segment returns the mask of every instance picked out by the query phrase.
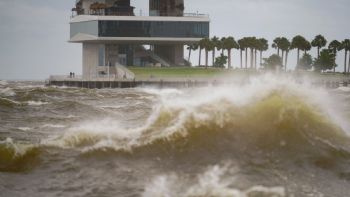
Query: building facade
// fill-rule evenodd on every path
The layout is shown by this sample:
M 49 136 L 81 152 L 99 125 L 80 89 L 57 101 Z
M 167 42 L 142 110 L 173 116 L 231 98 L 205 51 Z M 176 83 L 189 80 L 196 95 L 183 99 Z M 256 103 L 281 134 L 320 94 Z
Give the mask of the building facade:
M 75 13 L 70 22 L 70 42 L 83 44 L 83 78 L 89 78 L 102 77 L 108 75 L 116 75 L 117 70 L 116 65 L 133 66 L 185 66 L 190 64 L 184 58 L 184 45 L 195 43 L 202 39 L 209 36 L 209 17 L 202 15 L 193 15 L 187 16 L 184 13 L 184 0 L 149 0 L 149 9 L 150 16 L 135 16 L 134 11 L 134 7 L 130 5 L 130 0 L 77 0 L 76 7 L 71 10 Z

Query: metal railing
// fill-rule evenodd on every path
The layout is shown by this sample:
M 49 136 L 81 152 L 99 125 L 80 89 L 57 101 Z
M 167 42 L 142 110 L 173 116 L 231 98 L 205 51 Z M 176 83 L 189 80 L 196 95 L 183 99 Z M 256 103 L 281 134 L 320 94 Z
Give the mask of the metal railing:
M 195 13 L 184 13 L 184 15 L 182 16 L 187 17 L 205 17 L 203 18 L 209 17 L 209 14 Z
M 156 17 L 158 16 L 153 16 L 148 14 L 148 12 L 143 12 L 143 10 L 140 10 L 133 13 L 127 12 L 113 12 L 109 11 L 107 12 L 103 10 L 99 11 L 88 10 L 88 11 L 83 10 L 79 11 L 81 12 L 73 11 L 71 17 L 72 18 L 76 16 L 83 15 L 103 16 L 137 16 L 152 17 Z M 196 12 L 197 13 L 183 13 L 183 16 L 160 16 L 163 17 L 192 17 L 205 18 L 209 18 L 209 14 L 205 14 Z

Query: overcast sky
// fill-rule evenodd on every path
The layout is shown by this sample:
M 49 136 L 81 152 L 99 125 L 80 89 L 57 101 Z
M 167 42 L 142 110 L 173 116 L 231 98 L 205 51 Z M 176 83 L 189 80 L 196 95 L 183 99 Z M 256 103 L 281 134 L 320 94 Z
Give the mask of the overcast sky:
M 69 38 L 69 27 L 70 11 L 76 0 L 0 0 L 0 79 L 44 79 L 53 74 L 66 74 L 72 71 L 80 75 L 82 61 L 81 44 L 73 44 L 66 42 Z M 299 33 L 310 40 L 317 34 L 322 34 L 330 41 L 334 39 L 342 40 L 350 37 L 350 11 L 350 0 L 215 0 L 185 0 L 186 12 L 197 12 L 209 14 L 211 19 L 211 36 L 232 36 L 237 39 L 247 36 L 266 37 L 271 42 L 276 36 L 284 36 L 290 39 Z M 132 0 L 132 4 L 136 7 L 135 13 L 139 14 L 141 9 L 143 14 L 148 14 L 148 0 Z M 293 70 L 296 60 L 296 51 L 292 51 L 288 67 Z M 343 69 L 344 52 L 340 52 L 337 62 L 339 71 Z M 239 51 L 233 51 L 233 64 L 239 66 Z M 194 53 L 193 61 L 197 63 L 197 53 Z M 271 55 L 275 51 L 271 50 L 263 56 Z M 311 55 L 315 56 L 316 51 L 312 50 Z

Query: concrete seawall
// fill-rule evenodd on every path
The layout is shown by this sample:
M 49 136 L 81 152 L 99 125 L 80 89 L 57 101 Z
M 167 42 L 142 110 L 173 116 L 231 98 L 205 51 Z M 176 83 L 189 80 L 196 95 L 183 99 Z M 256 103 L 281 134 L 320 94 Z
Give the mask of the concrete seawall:
M 50 81 L 45 84 L 48 86 L 64 86 L 68 87 L 87 88 L 93 89 L 114 88 L 128 88 L 145 87 L 168 88 L 181 88 L 198 87 L 202 87 L 221 84 L 223 83 L 215 80 L 211 81 L 184 80 L 178 81 L 151 80 L 153 81 L 141 81 L 135 80 L 129 81 L 125 80 L 121 81 L 79 81 L 73 80 L 75 81 L 64 80 L 66 81 Z
M 209 80 L 133 80 L 111 81 L 103 81 L 93 80 L 89 81 L 69 80 L 51 80 L 46 82 L 46 86 L 60 86 L 82 88 L 96 89 L 111 88 L 129 88 L 144 87 L 167 88 L 182 88 L 201 87 L 222 85 L 239 84 L 244 84 L 244 81 L 239 82 L 235 81 L 215 80 Z M 321 80 L 312 82 L 310 83 L 320 87 L 331 88 L 346 87 L 350 86 L 350 80 Z

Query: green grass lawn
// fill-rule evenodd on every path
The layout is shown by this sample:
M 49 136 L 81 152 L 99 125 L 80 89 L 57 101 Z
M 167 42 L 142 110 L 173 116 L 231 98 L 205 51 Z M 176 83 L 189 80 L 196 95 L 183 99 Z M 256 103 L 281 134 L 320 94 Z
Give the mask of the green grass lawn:
M 245 70 L 235 69 L 231 70 L 219 68 L 208 67 L 207 69 L 202 67 L 163 67 L 159 68 L 155 67 L 138 67 L 126 67 L 135 74 L 135 79 L 142 79 L 140 80 L 149 79 L 178 79 L 209 78 L 214 78 L 222 76 L 246 76 L 250 76 L 260 74 L 253 70 Z M 311 77 L 315 77 L 332 78 L 336 77 L 340 78 L 349 77 L 339 73 L 335 74 L 331 73 L 323 74 L 312 72 L 304 72 L 304 74 Z
M 134 73 L 137 79 L 138 78 L 160 78 L 164 77 L 169 78 L 177 78 L 198 77 L 213 77 L 217 76 L 222 75 L 229 72 L 231 72 L 226 69 L 214 68 L 208 68 L 208 69 L 196 67 L 164 67 L 160 68 L 150 67 L 128 67 L 128 69 Z

